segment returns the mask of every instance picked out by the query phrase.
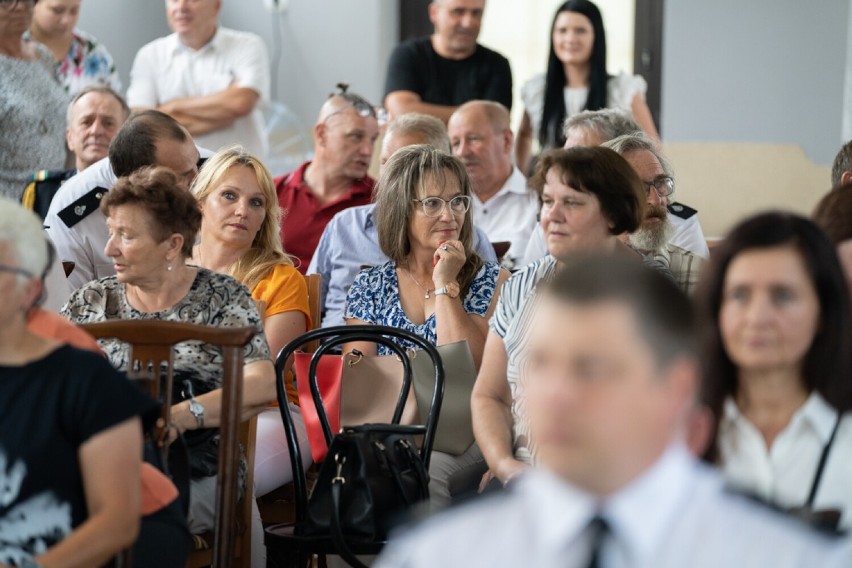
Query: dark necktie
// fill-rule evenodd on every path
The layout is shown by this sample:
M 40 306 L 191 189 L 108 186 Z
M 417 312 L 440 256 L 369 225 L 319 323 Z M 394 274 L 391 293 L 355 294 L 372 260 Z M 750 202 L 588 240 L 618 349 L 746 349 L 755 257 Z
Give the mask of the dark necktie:
M 602 568 L 601 559 L 604 542 L 610 531 L 607 521 L 599 516 L 595 516 L 590 521 L 588 530 L 591 536 L 591 546 L 588 564 L 588 568 Z

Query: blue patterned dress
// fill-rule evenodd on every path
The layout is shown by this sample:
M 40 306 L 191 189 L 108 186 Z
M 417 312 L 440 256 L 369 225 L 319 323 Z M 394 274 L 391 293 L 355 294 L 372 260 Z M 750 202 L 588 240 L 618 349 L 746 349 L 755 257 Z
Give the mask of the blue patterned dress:
M 418 335 L 437 345 L 436 320 L 434 312 L 422 325 L 415 325 L 403 311 L 399 297 L 399 286 L 395 263 L 391 261 L 379 266 L 363 270 L 358 275 L 349 290 L 344 318 L 356 318 L 370 324 L 396 327 Z M 496 289 L 500 268 L 496 263 L 485 263 L 475 276 L 467 295 L 463 300 L 463 307 L 466 313 L 485 316 L 489 308 Z M 390 350 L 380 345 L 378 355 L 391 354 Z M 402 346 L 414 348 L 409 342 L 399 341 Z

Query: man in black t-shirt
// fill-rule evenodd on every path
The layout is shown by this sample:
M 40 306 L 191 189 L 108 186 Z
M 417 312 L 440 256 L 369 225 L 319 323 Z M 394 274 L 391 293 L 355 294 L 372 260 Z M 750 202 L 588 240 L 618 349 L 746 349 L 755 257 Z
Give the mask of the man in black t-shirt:
M 385 89 L 385 106 L 393 117 L 410 112 L 418 112 L 433 115 L 446 123 L 459 105 L 471 100 L 488 100 L 499 102 L 511 110 L 512 98 L 512 78 L 508 60 L 498 53 L 477 44 L 485 0 L 433 0 L 429 7 L 429 15 L 435 29 L 431 36 L 409 40 L 396 47 L 389 61 Z

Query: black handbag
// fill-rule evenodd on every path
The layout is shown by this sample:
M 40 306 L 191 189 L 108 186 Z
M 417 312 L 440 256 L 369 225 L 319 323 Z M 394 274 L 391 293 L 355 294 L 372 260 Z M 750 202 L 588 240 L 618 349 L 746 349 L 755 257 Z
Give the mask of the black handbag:
M 340 556 L 352 566 L 363 566 L 345 543 L 347 539 L 370 541 L 383 541 L 392 528 L 397 525 L 409 507 L 428 498 L 428 474 L 416 448 L 413 435 L 422 433 L 422 427 L 385 424 L 367 424 L 359 426 L 345 427 L 333 439 L 327 455 L 320 469 L 317 481 L 308 503 L 308 518 L 303 531 L 306 536 L 315 535 L 330 536 Z

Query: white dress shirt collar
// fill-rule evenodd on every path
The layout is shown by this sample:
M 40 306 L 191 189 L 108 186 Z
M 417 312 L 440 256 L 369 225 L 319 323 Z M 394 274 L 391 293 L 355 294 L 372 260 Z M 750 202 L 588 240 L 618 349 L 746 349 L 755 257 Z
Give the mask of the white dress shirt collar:
M 174 56 L 181 52 L 198 53 L 211 49 L 215 50 L 221 43 L 222 36 L 219 32 L 219 27 L 218 24 L 212 38 L 198 50 L 193 49 L 183 43 L 177 33 L 170 34 L 167 38 L 169 45 L 168 53 Z
M 819 393 L 813 391 L 805 402 L 796 412 L 783 432 L 797 432 L 807 429 L 816 434 L 819 439 L 823 444 L 827 443 L 837 420 L 838 414 L 836 410 L 828 404 Z M 725 402 L 723 413 L 723 420 L 738 428 L 743 428 L 747 423 L 749 427 L 755 428 L 742 413 L 733 399 L 729 397 Z
M 538 512 L 528 516 L 541 526 L 534 527 L 546 546 L 556 548 L 573 546 L 582 539 L 590 520 L 597 515 L 604 517 L 612 532 L 617 553 L 625 555 L 626 565 L 639 566 L 664 546 L 664 541 L 685 502 L 689 499 L 691 487 L 695 480 L 693 470 L 699 466 L 682 443 L 673 443 L 645 473 L 614 495 L 601 499 L 566 482 L 550 472 L 533 470 L 519 480 L 518 490 L 527 494 L 526 504 Z M 648 523 L 648 513 L 654 511 L 654 523 Z

